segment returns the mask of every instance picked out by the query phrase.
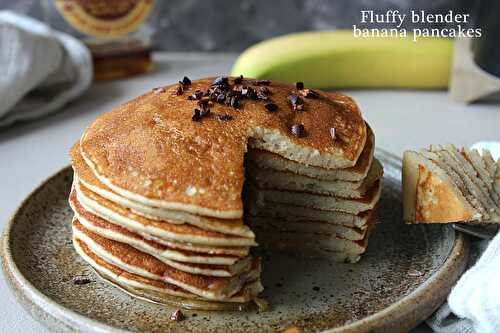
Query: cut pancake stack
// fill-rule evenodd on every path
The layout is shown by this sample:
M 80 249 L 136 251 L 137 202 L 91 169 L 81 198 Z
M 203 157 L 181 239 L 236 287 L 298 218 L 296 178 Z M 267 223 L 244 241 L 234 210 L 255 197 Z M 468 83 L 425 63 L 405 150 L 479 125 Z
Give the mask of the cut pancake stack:
M 258 233 L 257 241 L 264 246 L 286 250 L 295 254 L 311 253 L 337 260 L 355 262 L 365 250 L 369 231 L 374 221 L 374 209 L 380 195 L 382 167 L 373 157 L 374 137 L 353 100 L 341 94 L 314 92 L 298 86 L 244 79 L 240 77 L 191 81 L 185 77 L 178 85 L 157 88 L 97 118 L 85 131 L 71 151 L 74 180 L 69 202 L 74 211 L 73 240 L 77 252 L 107 281 L 134 295 L 148 300 L 191 308 L 215 310 L 240 308 L 252 301 L 259 303 L 261 260 L 252 256 L 250 249 L 257 245 L 254 230 Z
M 494 160 L 490 152 L 485 149 L 481 155 L 476 149 L 458 149 L 449 143 L 448 145 L 431 145 L 429 149 L 423 149 L 418 152 L 409 151 L 405 152 L 403 162 L 404 218 L 407 223 L 439 223 L 460 222 L 483 223 L 500 223 L 500 163 Z
M 368 138 L 363 151 L 354 167 L 343 169 L 328 169 L 299 163 L 266 151 L 255 149 L 251 150 L 247 161 L 248 195 L 246 216 L 247 222 L 256 233 L 259 244 L 272 248 L 289 252 L 328 258 L 338 261 L 357 262 L 366 249 L 369 231 L 375 220 L 375 207 L 380 196 L 380 180 L 383 174 L 383 169 L 379 161 L 373 157 L 374 147 L 374 136 L 368 126 Z
M 72 224 L 73 230 L 73 242 L 77 251 L 102 277 L 135 295 L 159 302 L 165 302 L 177 304 L 190 308 L 213 309 L 235 309 L 255 298 L 263 290 L 260 281 L 260 260 L 249 256 L 249 248 L 256 245 L 253 232 L 238 220 L 225 220 L 194 215 L 185 212 L 171 211 L 129 200 L 100 182 L 82 157 L 78 144 L 71 150 L 72 162 L 75 173 L 73 186 L 69 200 L 71 206 L 75 214 Z

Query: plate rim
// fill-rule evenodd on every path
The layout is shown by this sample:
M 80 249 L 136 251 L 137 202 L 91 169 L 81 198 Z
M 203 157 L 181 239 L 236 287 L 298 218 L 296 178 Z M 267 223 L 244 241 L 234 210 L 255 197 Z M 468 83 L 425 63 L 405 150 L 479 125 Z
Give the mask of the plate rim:
M 328 333 L 371 332 L 383 331 L 391 328 L 395 320 L 405 317 L 411 317 L 412 320 L 406 320 L 406 328 L 410 329 L 416 326 L 436 310 L 443 302 L 465 267 L 469 251 L 468 239 L 450 227 L 454 234 L 454 244 L 445 261 L 432 275 L 413 291 L 396 302 L 373 314 L 345 325 L 322 331 Z M 16 265 L 10 245 L 11 231 L 20 212 L 29 202 L 48 182 L 70 171 L 72 166 L 68 165 L 43 180 L 22 200 L 10 217 L 2 233 L 0 240 L 0 260 L 6 282 L 15 298 L 34 319 L 45 326 L 51 328 L 57 327 L 68 332 L 76 332 L 80 331 L 101 333 L 102 332 L 129 332 L 129 331 L 117 328 L 80 314 L 60 304 L 44 294 L 27 280 Z M 401 160 L 398 156 L 377 147 L 374 155 L 383 155 L 396 168 L 401 168 Z M 415 318 L 410 315 L 416 307 L 421 307 L 425 301 L 425 305 L 437 303 L 430 307 L 424 318 Z M 425 294 L 439 295 L 433 298 L 429 297 L 425 298 Z M 394 319 L 394 314 L 399 315 Z

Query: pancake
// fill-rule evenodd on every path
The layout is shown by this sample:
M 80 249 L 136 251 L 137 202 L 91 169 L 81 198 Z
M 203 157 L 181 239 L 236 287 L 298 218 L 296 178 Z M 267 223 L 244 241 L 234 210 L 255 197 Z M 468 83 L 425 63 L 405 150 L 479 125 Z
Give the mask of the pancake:
M 260 274 L 260 265 L 257 260 L 252 264 L 252 268 L 248 271 L 236 277 L 218 277 L 206 276 L 184 272 L 174 268 L 160 261 L 154 257 L 138 250 L 129 245 L 104 238 L 94 233 L 77 223 L 73 223 L 73 234 L 76 239 L 81 241 L 97 256 L 105 261 L 122 269 L 130 273 L 146 278 L 174 285 L 201 297 L 205 299 L 221 301 L 234 295 L 240 291 L 246 283 L 257 279 Z
M 284 232 L 307 233 L 311 234 L 336 236 L 348 240 L 363 240 L 367 233 L 367 227 L 363 229 L 314 221 L 304 221 L 294 222 L 284 219 L 280 219 L 264 216 L 248 216 L 247 220 L 250 226 L 255 226 L 265 230 L 269 230 L 277 233 L 281 231 Z
M 431 145 L 430 150 L 438 155 L 441 160 L 454 170 L 464 181 L 470 193 L 472 193 L 479 201 L 488 213 L 499 213 L 500 209 L 495 201 L 491 198 L 488 187 L 491 183 L 487 185 L 481 179 L 470 163 L 458 152 L 456 148 L 452 149 L 446 150 L 440 145 Z
M 288 246 L 302 242 L 301 247 L 318 248 L 334 252 L 340 252 L 350 254 L 361 254 L 365 252 L 367 244 L 367 237 L 360 240 L 350 240 L 334 235 L 328 235 L 309 233 L 295 232 L 267 229 L 261 228 L 255 225 L 253 229 L 256 233 L 259 240 L 263 242 L 263 244 L 276 243 L 274 244 L 284 243 Z
M 231 256 L 227 256 L 204 254 L 173 248 L 154 241 L 149 240 L 137 234 L 115 225 L 108 223 L 103 220 L 94 219 L 90 221 L 84 218 L 79 217 L 78 221 L 73 223 L 85 228 L 102 237 L 130 245 L 143 252 L 153 256 L 167 264 L 175 268 L 189 273 L 213 276 L 219 276 L 223 277 L 234 276 L 248 270 L 252 261 L 249 256 L 242 258 Z
M 231 265 L 218 265 L 203 263 L 184 262 L 177 260 L 172 260 L 164 257 L 157 254 L 158 251 L 151 251 L 150 248 L 139 245 L 138 247 L 136 242 L 130 243 L 120 242 L 132 246 L 138 250 L 150 255 L 156 258 L 166 264 L 174 268 L 188 273 L 219 277 L 229 277 L 241 274 L 249 270 L 252 263 L 252 258 L 248 256 Z M 98 232 L 103 230 L 94 227 L 89 221 L 82 219 L 73 222 L 74 227 L 79 228 L 84 228 L 100 236 L 112 240 L 119 241 L 128 241 L 129 239 L 123 237 L 119 240 L 110 237 L 106 237 Z
M 72 167 L 80 182 L 87 188 L 101 196 L 124 207 L 129 208 L 138 214 L 151 219 L 163 220 L 167 220 L 172 223 L 181 224 L 186 223 L 194 225 L 203 229 L 247 237 L 254 237 L 252 231 L 244 224 L 242 219 L 221 219 L 193 214 L 188 212 L 163 209 L 152 206 L 147 206 L 121 196 L 116 193 L 100 182 L 94 175 L 81 156 L 79 149 L 79 142 L 72 147 L 71 151 Z
M 119 225 L 113 224 L 113 225 L 127 230 L 131 232 L 136 233 L 145 239 L 173 249 L 181 250 L 216 256 L 233 256 L 241 258 L 247 256 L 249 252 L 249 247 L 245 246 L 215 246 L 182 242 L 160 238 L 152 235 L 146 231 L 142 231 L 132 230 Z M 112 223 L 95 215 L 88 211 L 81 205 L 76 196 L 76 192 L 74 188 L 70 194 L 70 205 L 74 212 L 76 217 L 78 217 L 82 220 L 88 221 L 93 224 L 97 224 Z
M 255 246 L 256 244 L 253 238 L 247 238 L 210 231 L 204 230 L 188 224 L 174 224 L 163 221 L 152 220 L 141 216 L 106 199 L 101 197 L 87 189 L 76 181 L 75 189 L 77 200 L 80 205 L 74 212 L 89 219 L 89 215 L 93 215 L 133 231 L 140 231 L 143 235 L 147 234 L 171 241 L 216 246 Z
M 365 211 L 355 215 L 354 214 L 337 211 L 329 211 L 280 203 L 270 202 L 261 202 L 258 204 L 254 201 L 248 199 L 247 208 L 247 213 L 256 216 L 268 216 L 274 218 L 284 218 L 288 221 L 296 222 L 307 221 L 312 221 L 323 222 L 337 225 L 341 225 L 363 229 L 367 227 L 367 224 L 372 214 L 373 210 Z
M 244 179 L 243 163 L 247 145 L 273 152 L 294 161 L 330 169 L 351 167 L 355 165 L 365 145 L 367 134 L 366 126 L 358 107 L 352 99 L 341 94 L 318 92 L 317 98 L 303 98 L 304 112 L 296 112 L 290 105 L 288 99 L 290 94 L 297 91 L 293 86 L 271 82 L 267 87 L 279 112 L 269 112 L 262 101 L 250 99 L 244 101 L 238 110 L 225 104 L 214 103 L 211 109 L 211 115 L 224 114 L 227 122 L 216 116 L 206 117 L 198 121 L 192 121 L 193 109 L 197 107 L 197 101 L 185 98 L 196 90 L 211 88 L 212 79 L 204 79 L 191 82 L 182 95 L 176 95 L 177 85 L 161 88 L 164 92 L 149 92 L 100 116 L 87 128 L 80 141 L 80 153 L 98 180 L 121 196 L 146 205 L 167 209 L 187 211 L 194 214 L 231 219 L 240 218 L 244 215 L 241 195 Z M 290 129 L 295 124 L 303 124 L 307 135 L 293 135 Z M 339 138 L 332 139 L 331 128 L 337 129 Z M 246 81 L 242 84 L 259 87 L 251 81 Z
M 241 291 L 221 302 L 208 301 L 175 285 L 143 277 L 126 271 L 105 261 L 98 256 L 82 241 L 76 238 L 72 238 L 75 249 L 79 255 L 97 271 L 102 278 L 132 295 L 146 300 L 190 309 L 207 310 L 239 310 L 243 308 L 261 292 L 263 288 L 258 280 L 249 282 L 243 287 Z
M 447 223 L 460 222 L 483 223 L 500 223 L 500 203 L 496 192 L 493 175 L 488 154 L 485 154 L 485 158 L 481 157 L 477 151 L 470 151 L 466 149 L 459 150 L 452 145 L 433 145 L 428 149 L 423 149 L 418 152 L 407 151 L 404 153 L 403 168 L 404 220 L 408 223 Z
M 241 256 L 222 254 L 213 254 L 186 250 L 175 246 L 165 245 L 142 236 L 137 233 L 99 218 L 95 218 L 88 220 L 80 216 L 79 222 L 86 228 L 103 237 L 107 238 L 128 244 L 142 251 L 152 255 L 163 261 L 168 260 L 191 263 L 219 265 L 232 265 L 243 258 Z M 75 202 L 74 194 L 71 194 L 70 204 L 74 211 L 79 203 Z
M 248 159 L 257 165 L 261 168 L 293 173 L 299 175 L 301 175 L 316 179 L 328 181 L 335 181 L 340 180 L 357 182 L 365 179 L 371 166 L 375 147 L 375 138 L 371 128 L 367 125 L 367 137 L 366 144 L 355 166 L 347 168 L 331 169 L 327 169 L 310 165 L 295 162 L 268 151 L 256 149 L 250 149 L 248 153 Z
M 354 182 L 341 180 L 331 181 L 322 180 L 306 176 L 298 175 L 294 173 L 286 171 L 277 171 L 270 169 L 263 169 L 250 163 L 247 169 L 251 179 L 261 188 L 305 192 L 328 195 L 347 198 L 360 198 L 364 196 L 368 189 L 372 186 L 374 182 L 381 178 L 383 174 L 383 169 L 381 164 L 375 159 L 367 175 L 363 180 Z
M 339 211 L 349 213 L 356 215 L 362 212 L 373 209 L 380 198 L 381 188 L 380 179 L 373 184 L 363 198 L 357 199 L 349 199 L 331 196 L 315 194 L 306 192 L 301 192 L 263 189 L 250 185 L 249 190 L 257 199 L 257 204 L 264 206 L 268 206 L 274 203 L 279 203 L 296 206 L 305 207 L 321 210 L 334 211 Z
M 256 216 L 268 216 L 274 218 L 284 218 L 288 221 L 295 222 L 314 221 L 359 228 L 360 229 L 365 229 L 373 210 L 364 211 L 356 215 L 338 211 L 332 211 L 320 210 L 312 208 L 298 206 L 271 202 L 262 202 L 259 204 L 251 201 L 248 205 L 248 214 Z

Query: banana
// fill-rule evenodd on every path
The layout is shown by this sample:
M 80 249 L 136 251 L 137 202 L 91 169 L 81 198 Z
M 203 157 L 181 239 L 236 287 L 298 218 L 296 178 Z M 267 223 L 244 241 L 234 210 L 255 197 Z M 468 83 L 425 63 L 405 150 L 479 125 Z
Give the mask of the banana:
M 302 81 L 307 87 L 324 89 L 339 88 L 393 88 L 438 89 L 447 88 L 449 80 L 453 46 L 453 40 L 442 38 L 421 38 L 413 43 L 412 36 L 388 38 L 366 38 L 354 37 L 351 30 L 310 32 L 286 35 L 268 40 L 252 46 L 241 54 L 232 69 L 232 75 L 241 75 L 258 79 L 268 79 L 286 82 Z

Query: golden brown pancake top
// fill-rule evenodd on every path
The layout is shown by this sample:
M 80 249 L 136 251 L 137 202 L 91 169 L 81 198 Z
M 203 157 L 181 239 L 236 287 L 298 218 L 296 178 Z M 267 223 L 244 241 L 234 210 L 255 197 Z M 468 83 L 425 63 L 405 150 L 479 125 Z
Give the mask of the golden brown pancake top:
M 108 187 L 99 181 L 94 175 L 92 171 L 82 158 L 80 152 L 80 145 L 78 141 L 70 150 L 71 162 L 72 167 L 79 180 L 90 186 L 97 188 L 106 192 L 110 192 L 117 196 L 118 194 Z M 231 219 L 223 219 L 207 216 L 201 216 L 200 218 L 208 224 L 211 224 L 212 226 L 221 228 L 224 227 L 224 229 L 231 228 L 234 230 L 243 228 L 243 218 Z M 82 183 L 81 187 L 85 187 Z
M 178 84 L 154 90 L 132 100 L 99 117 L 89 126 L 81 140 L 81 148 L 84 155 L 95 167 L 95 172 L 121 189 L 152 199 L 198 206 L 217 211 L 242 211 L 241 191 L 244 179 L 243 160 L 249 138 L 256 136 L 255 128 L 263 128 L 276 131 L 290 144 L 316 150 L 321 155 L 334 155 L 344 162 L 343 168 L 355 165 L 366 139 L 366 127 L 358 108 L 352 99 L 341 94 L 318 92 L 318 98 L 303 98 L 303 111 L 294 111 L 287 98 L 289 94 L 298 92 L 294 86 L 276 83 L 268 85 L 270 100 L 279 107 L 276 112 L 269 112 L 265 106 L 266 102 L 245 99 L 238 110 L 230 106 L 215 103 L 210 109 L 211 116 L 204 117 L 199 121 L 192 121 L 193 110 L 198 107 L 196 100 L 187 99 L 196 90 L 209 88 L 214 79 L 205 79 L 192 82 L 181 95 L 176 95 Z M 297 137 L 291 133 L 290 128 L 299 123 L 305 126 L 306 137 Z M 330 128 L 334 128 L 348 140 L 332 139 Z M 245 80 L 242 84 L 260 89 L 253 81 Z M 233 119 L 225 121 L 218 119 L 219 115 L 229 115 Z

